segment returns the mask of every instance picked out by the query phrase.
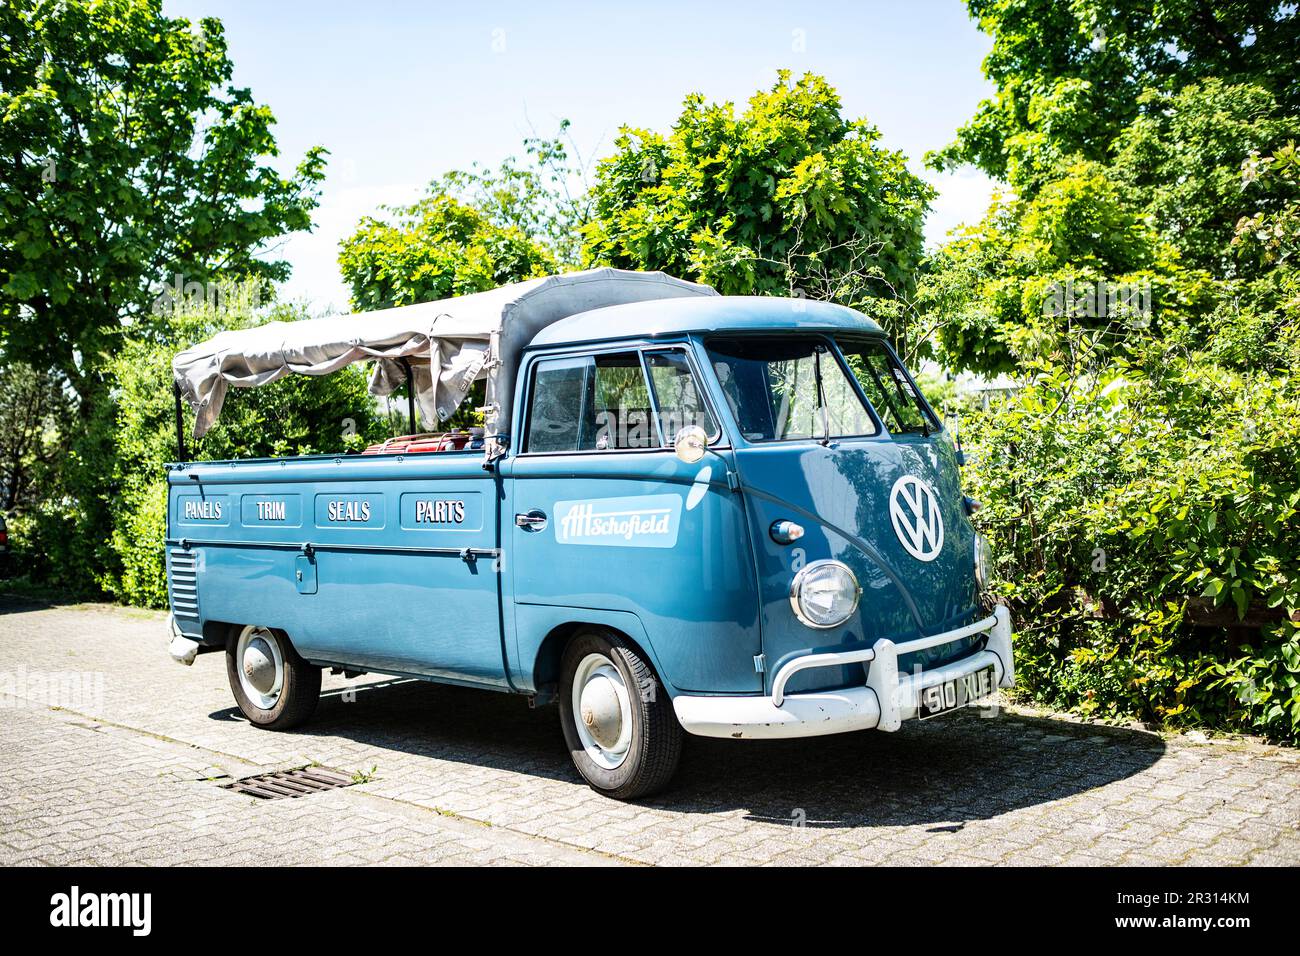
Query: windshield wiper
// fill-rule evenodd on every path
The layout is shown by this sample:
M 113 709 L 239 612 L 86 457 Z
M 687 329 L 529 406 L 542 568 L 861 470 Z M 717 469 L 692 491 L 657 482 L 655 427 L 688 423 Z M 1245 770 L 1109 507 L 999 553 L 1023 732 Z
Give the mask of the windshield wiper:
M 824 347 L 820 345 L 814 345 L 814 362 L 815 382 L 817 393 L 817 399 L 823 427 L 823 436 L 819 441 L 824 446 L 829 446 L 830 442 L 829 417 L 824 385 L 821 368 L 820 357 Z

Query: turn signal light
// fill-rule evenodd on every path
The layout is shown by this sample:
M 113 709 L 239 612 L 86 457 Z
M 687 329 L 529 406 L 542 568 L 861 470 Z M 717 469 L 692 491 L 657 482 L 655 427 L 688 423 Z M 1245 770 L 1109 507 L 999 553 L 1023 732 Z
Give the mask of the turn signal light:
M 790 544 L 804 535 L 804 527 L 792 521 L 783 519 L 774 522 L 770 527 L 769 532 L 771 538 L 777 543 L 783 545 Z

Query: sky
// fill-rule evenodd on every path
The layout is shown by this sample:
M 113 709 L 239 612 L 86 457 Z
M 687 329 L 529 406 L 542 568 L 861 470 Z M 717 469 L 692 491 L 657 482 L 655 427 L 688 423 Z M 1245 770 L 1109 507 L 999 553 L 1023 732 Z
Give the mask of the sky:
M 163 0 L 166 14 L 189 18 L 216 17 L 224 23 L 236 82 L 273 111 L 281 154 L 276 165 L 287 173 L 312 145 L 324 145 L 331 154 L 313 233 L 290 236 L 275 253 L 294 269 L 280 296 L 307 303 L 314 312 L 346 311 L 348 294 L 337 267 L 338 244 L 381 205 L 412 202 L 430 179 L 477 161 L 490 167 L 521 150 L 527 135 L 553 135 L 563 117 L 585 161 L 606 156 L 623 124 L 668 131 L 689 92 L 742 105 L 757 90 L 771 87 L 778 69 L 821 73 L 840 93 L 845 117 L 865 118 L 880 128 L 882 146 L 903 151 L 912 167 L 940 192 L 926 224 L 927 243 L 935 244 L 955 226 L 981 218 L 995 184 L 973 169 L 940 176 L 923 168 L 924 153 L 943 146 L 992 89 L 979 70 L 992 41 L 977 30 L 960 0 L 838 3 L 793 2 L 523 3 L 348 2 L 287 0 Z

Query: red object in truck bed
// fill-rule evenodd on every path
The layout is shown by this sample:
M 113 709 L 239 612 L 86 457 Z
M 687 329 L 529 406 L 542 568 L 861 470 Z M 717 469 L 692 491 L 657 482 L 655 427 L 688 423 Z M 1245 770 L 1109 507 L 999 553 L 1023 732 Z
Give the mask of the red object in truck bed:
M 384 442 L 367 447 L 362 454 L 368 455 L 387 454 L 410 454 L 460 450 L 470 442 L 471 434 L 463 432 L 450 432 L 448 433 L 430 433 L 395 437 Z

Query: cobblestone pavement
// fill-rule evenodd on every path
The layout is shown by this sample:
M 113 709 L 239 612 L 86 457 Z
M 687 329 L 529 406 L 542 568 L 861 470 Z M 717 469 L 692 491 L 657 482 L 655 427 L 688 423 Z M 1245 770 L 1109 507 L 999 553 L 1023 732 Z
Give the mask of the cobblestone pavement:
M 995 718 L 969 713 L 907 726 L 897 734 L 869 733 L 786 742 L 689 740 L 673 790 L 632 806 L 604 799 L 582 784 L 566 755 L 554 707 L 530 710 L 523 698 L 370 676 L 349 681 L 329 677 L 314 721 L 296 733 L 277 734 L 252 728 L 234 710 L 221 654 L 207 654 L 185 669 L 166 658 L 161 614 L 102 606 L 48 607 L 0 599 L 0 864 L 402 864 L 406 863 L 589 864 L 1295 864 L 1300 862 L 1300 753 L 1255 741 L 1168 737 L 1004 709 Z M 369 777 L 358 785 L 300 799 L 260 801 L 219 787 L 231 779 L 314 763 Z

